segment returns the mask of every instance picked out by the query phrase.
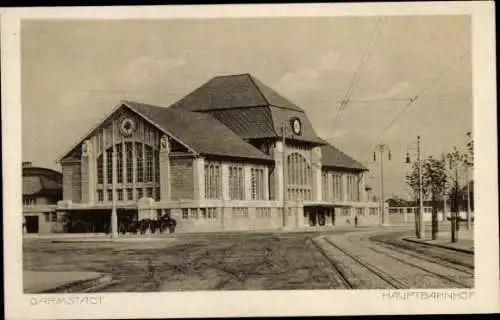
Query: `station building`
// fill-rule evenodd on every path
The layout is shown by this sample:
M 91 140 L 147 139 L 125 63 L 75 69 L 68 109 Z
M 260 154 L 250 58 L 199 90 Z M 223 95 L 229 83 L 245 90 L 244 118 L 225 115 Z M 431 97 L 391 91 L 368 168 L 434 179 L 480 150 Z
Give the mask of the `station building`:
M 56 210 L 58 201 L 62 200 L 62 175 L 61 173 L 51 169 L 33 166 L 31 162 L 22 162 L 22 186 L 23 218 L 23 231 L 26 233 L 48 233 L 52 232 L 58 219 Z
M 177 232 L 236 230 L 294 229 L 352 224 L 356 215 L 361 224 L 379 224 L 378 204 L 370 200 L 365 183 L 366 168 L 354 159 L 319 137 L 302 109 L 251 75 L 242 74 L 215 77 L 169 107 L 156 106 L 132 101 L 122 101 L 112 108 L 107 116 L 84 136 L 73 144 L 58 160 L 62 168 L 63 200 L 58 202 L 56 210 L 59 214 L 73 220 L 83 220 L 91 223 L 93 232 L 101 232 L 105 226 L 110 224 L 111 212 L 115 212 L 119 223 L 127 217 L 156 219 L 167 213 L 177 221 Z

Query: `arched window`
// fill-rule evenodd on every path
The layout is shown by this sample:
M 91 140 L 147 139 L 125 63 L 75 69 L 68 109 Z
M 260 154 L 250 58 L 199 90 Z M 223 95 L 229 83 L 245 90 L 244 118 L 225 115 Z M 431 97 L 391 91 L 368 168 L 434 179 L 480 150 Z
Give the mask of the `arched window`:
M 288 182 L 287 180 L 288 200 L 312 200 L 312 174 L 311 167 L 306 159 L 299 152 L 294 152 L 287 156 L 287 174 Z
M 116 193 L 117 201 L 138 201 L 141 197 L 146 196 L 159 200 L 160 195 L 159 174 L 159 151 L 151 146 L 143 143 L 126 141 L 115 145 L 116 157 L 116 168 L 112 167 L 113 146 L 109 147 L 97 157 L 97 202 L 112 201 L 112 183 L 113 173 L 116 173 Z M 106 198 L 102 195 L 106 193 Z

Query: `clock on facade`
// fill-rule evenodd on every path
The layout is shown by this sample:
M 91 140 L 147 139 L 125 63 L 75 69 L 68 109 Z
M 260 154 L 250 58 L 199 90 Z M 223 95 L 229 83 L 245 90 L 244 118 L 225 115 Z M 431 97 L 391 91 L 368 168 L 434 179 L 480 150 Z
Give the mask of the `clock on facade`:
M 292 130 L 294 134 L 299 135 L 301 134 L 302 130 L 302 126 L 301 122 L 299 118 L 293 118 L 291 121 Z
M 120 131 L 123 135 L 127 136 L 132 134 L 135 130 L 136 128 L 136 124 L 134 119 L 132 118 L 125 118 L 121 121 L 120 126 Z

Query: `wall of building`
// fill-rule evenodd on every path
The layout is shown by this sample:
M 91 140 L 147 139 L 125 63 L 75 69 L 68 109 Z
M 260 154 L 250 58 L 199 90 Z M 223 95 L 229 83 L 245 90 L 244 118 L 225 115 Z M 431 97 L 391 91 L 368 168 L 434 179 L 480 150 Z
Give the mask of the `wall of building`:
M 171 200 L 193 199 L 194 195 L 194 186 L 193 163 L 193 158 L 171 158 L 170 161 L 170 170 Z
M 63 163 L 62 162 L 63 185 L 63 200 L 70 200 L 76 203 L 81 202 L 82 189 L 81 178 L 81 163 L 76 161 L 69 162 Z

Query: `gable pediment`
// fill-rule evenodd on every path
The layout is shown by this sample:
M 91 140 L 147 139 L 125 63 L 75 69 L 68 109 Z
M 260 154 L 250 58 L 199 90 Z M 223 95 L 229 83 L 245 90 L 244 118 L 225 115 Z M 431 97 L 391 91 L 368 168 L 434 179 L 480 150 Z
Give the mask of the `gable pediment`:
M 100 154 L 107 148 L 112 147 L 112 142 L 119 143 L 129 141 L 143 142 L 155 148 L 159 148 L 160 140 L 163 135 L 167 135 L 172 145 L 178 152 L 191 153 L 195 152 L 191 148 L 176 139 L 162 128 L 158 126 L 152 121 L 128 106 L 124 101 L 113 109 L 111 113 L 109 114 L 71 147 L 70 151 L 67 152 L 57 161 L 62 162 L 75 161 L 81 159 L 83 144 L 86 140 L 91 141 L 91 146 L 96 154 Z

